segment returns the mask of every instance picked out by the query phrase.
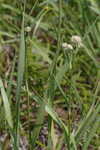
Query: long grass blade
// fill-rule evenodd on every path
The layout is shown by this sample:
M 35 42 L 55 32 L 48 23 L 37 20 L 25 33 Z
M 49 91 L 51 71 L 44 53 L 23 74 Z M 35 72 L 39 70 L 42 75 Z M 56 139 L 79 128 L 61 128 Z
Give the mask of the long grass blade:
M 24 31 L 24 16 L 23 18 L 22 27 L 21 34 L 21 38 L 20 47 L 19 56 L 18 69 L 17 84 L 16 99 L 16 110 L 17 108 L 16 113 L 16 129 L 15 127 L 16 131 L 15 130 L 16 134 L 15 136 L 16 138 L 15 137 L 16 141 L 16 145 L 15 143 L 16 147 L 16 150 L 19 148 L 19 128 L 20 114 L 20 98 L 21 88 L 23 80 L 24 71 L 25 65 L 25 46 Z
M 5 90 L 4 87 L 2 80 L 3 79 L 0 79 L 1 93 L 3 101 L 5 112 L 5 117 L 7 121 L 10 128 L 13 129 L 13 124 L 11 112 L 10 104 Z

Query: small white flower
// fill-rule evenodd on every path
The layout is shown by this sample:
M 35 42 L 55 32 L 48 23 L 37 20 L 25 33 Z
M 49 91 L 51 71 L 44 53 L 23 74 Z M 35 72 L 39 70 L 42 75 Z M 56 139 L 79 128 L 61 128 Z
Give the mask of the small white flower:
M 74 35 L 71 37 L 71 41 L 74 43 L 81 43 L 82 41 L 80 37 L 81 36 Z
M 62 47 L 65 49 L 69 49 L 73 50 L 73 46 L 71 44 L 67 44 L 66 42 L 64 43 L 62 43 Z
M 81 37 L 77 35 L 73 35 L 71 38 L 71 42 L 73 42 L 73 43 L 78 45 L 78 47 L 83 47 L 85 45 L 83 45 Z
M 30 32 L 31 31 L 31 27 L 27 26 L 25 29 L 26 32 Z

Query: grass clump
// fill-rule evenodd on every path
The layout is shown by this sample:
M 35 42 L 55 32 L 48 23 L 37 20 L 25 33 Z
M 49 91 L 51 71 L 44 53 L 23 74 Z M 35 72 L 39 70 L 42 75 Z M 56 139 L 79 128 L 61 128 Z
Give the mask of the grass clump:
M 58 0 L 56 1 L 52 0 L 36 1 L 15 1 L 11 4 L 9 0 L 8 2 L 1 0 L 0 11 L 1 16 L 0 21 L 0 44 L 2 47 L 2 52 L 0 56 L 2 59 L 0 63 L 0 68 L 4 68 L 4 65 L 8 65 L 6 69 L 1 70 L 0 86 L 1 90 L 0 107 L 2 108 L 0 114 L 4 116 L 0 120 L 0 128 L 1 136 L 6 136 L 0 141 L 1 149 L 12 147 L 14 150 L 25 149 L 33 150 L 34 149 L 60 150 L 64 149 L 73 150 L 77 150 L 81 149 L 84 150 L 93 149 L 97 150 L 99 147 L 100 119 L 99 115 L 100 111 L 100 101 L 99 97 L 100 83 L 99 79 L 100 77 L 100 63 L 99 59 L 100 55 L 100 47 L 99 36 L 100 30 L 99 25 L 100 21 L 99 10 L 99 2 L 97 1 L 84 0 L 78 1 L 73 0 L 71 1 Z M 4 64 L 5 57 L 8 62 Z M 14 49 L 14 54 L 12 55 L 12 49 Z M 9 46 L 9 53 L 7 52 Z

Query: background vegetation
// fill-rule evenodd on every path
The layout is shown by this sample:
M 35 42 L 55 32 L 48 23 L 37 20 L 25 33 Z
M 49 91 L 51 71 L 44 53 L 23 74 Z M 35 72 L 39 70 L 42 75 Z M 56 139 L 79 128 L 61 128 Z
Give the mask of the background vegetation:
M 37 0 L 8 0 L 10 1 L 1 0 L 0 3 L 0 88 L 1 92 L 0 101 L 0 149 L 5 150 L 11 149 L 18 150 L 20 149 L 25 150 L 66 150 L 64 149 L 73 150 L 96 150 L 100 149 L 100 81 L 100 8 L 100 4 L 99 0 Z

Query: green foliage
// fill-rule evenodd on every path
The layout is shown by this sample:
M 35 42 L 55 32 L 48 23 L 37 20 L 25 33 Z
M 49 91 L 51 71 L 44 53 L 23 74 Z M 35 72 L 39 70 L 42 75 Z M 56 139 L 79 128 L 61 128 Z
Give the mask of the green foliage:
M 100 83 L 99 79 L 100 77 L 100 22 L 99 1 L 91 0 L 70 0 L 72 1 L 61 0 L 19 1 L 21 0 L 11 2 L 2 0 L 0 6 L 0 47 L 5 46 L 6 44 L 14 47 L 16 52 L 14 58 L 9 61 L 14 61 L 13 65 L 11 74 L 6 78 L 7 82 L 13 82 L 16 84 L 8 84 L 7 94 L 1 79 L 0 82 L 1 92 L 4 108 L 0 114 L 4 113 L 5 119 L 0 119 L 0 124 L 6 120 L 9 126 L 8 128 L 0 129 L 3 130 L 10 129 L 11 141 L 14 145 L 14 149 L 18 150 L 20 138 L 23 129 L 28 140 L 30 150 L 31 149 L 37 149 L 37 145 L 48 149 L 49 150 L 54 149 L 60 150 L 62 145 L 66 145 L 67 148 L 71 150 L 77 150 L 80 145 L 83 150 L 88 150 L 88 147 L 92 145 L 94 149 L 98 149 L 98 136 L 99 138 L 98 130 L 100 130 L 99 125 L 100 101 L 99 97 Z M 46 120 L 48 123 L 48 135 L 47 146 L 39 140 L 40 132 Z M 0 75 L 4 80 L 6 79 L 2 76 L 7 73 L 5 60 L 6 52 L 0 52 Z M 66 111 L 67 120 L 60 118 L 56 111 L 56 107 L 60 108 L 64 111 Z M 57 139 L 55 132 L 55 123 L 62 129 L 62 137 Z M 35 116 L 35 123 L 32 122 L 32 117 Z M 23 105 L 27 108 L 23 112 Z M 22 111 L 24 119 L 21 118 Z M 15 102 L 16 100 L 16 107 L 14 110 Z M 0 107 L 2 107 L 2 102 L 0 102 Z M 74 40 L 78 37 L 78 40 Z M 15 115 L 17 119 L 14 119 Z

